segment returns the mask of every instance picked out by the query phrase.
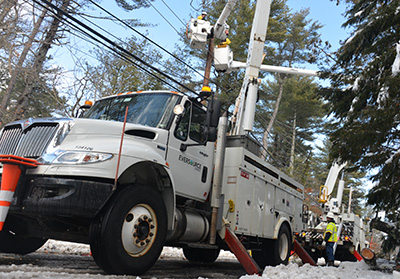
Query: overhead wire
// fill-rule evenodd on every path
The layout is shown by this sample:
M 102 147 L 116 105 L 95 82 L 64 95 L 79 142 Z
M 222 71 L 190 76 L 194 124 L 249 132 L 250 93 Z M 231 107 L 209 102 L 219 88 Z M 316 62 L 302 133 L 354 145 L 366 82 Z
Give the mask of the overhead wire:
M 88 0 L 98 8 L 106 13 L 110 16 L 117 20 L 117 21 L 121 23 L 134 32 L 158 47 L 171 56 L 176 59 L 183 64 L 204 78 L 203 74 L 201 74 L 198 70 L 194 68 L 186 62 L 156 42 L 140 32 L 110 12 L 92 0 Z
M 177 88 L 149 71 L 142 66 L 133 61 L 132 58 L 138 61 L 147 67 L 185 89 L 197 95 L 198 93 L 177 81 L 173 78 L 148 63 L 139 57 L 126 50 L 115 43 L 103 35 L 87 25 L 80 21 L 46 0 L 33 0 L 34 2 L 47 9 L 45 5 L 39 2 L 42 2 L 63 15 L 72 21 L 91 33 L 91 34 L 86 32 L 88 36 L 92 39 L 97 41 L 116 53 L 122 56 L 126 56 L 130 57 L 129 61 L 130 61 L 136 66 L 159 80 L 177 90 Z M 55 11 L 50 11 L 53 12 L 55 15 Z M 97 39 L 100 38 L 101 40 Z
M 184 26 L 185 24 L 178 16 L 169 6 L 164 0 L 161 0 L 163 3 L 171 12 Z
M 127 45 L 127 43 L 113 34 L 102 27 L 90 20 L 81 14 L 80 17 L 87 21 L 91 24 L 95 26 L 101 30 L 105 33 L 114 38 L 123 44 Z M 163 69 L 167 69 L 168 68 L 166 65 L 161 63 L 160 61 L 154 60 L 153 62 L 165 68 Z M 187 77 L 181 76 L 181 75 L 177 73 L 173 74 L 169 73 L 175 77 L 178 77 L 182 79 L 187 79 Z M 151 57 L 143 53 L 142 54 L 142 55 L 146 55 L 146 56 L 148 59 Z M 189 80 L 189 81 L 194 83 L 194 81 Z M 88 0 L 90 1 L 92 0 Z
M 283 154 L 273 154 L 269 152 L 264 145 L 260 143 L 262 149 L 267 153 L 268 157 L 264 158 L 266 159 L 269 158 L 273 160 L 276 164 L 282 168 L 287 168 L 288 164 L 284 163 L 284 161 L 288 161 L 288 157 Z M 302 155 L 308 157 L 309 153 L 309 151 L 305 151 L 300 145 L 295 145 L 295 150 L 297 154 L 304 154 Z M 303 176 L 303 173 L 302 173 L 296 169 L 293 169 L 293 172 Z M 252 137 L 256 140 L 260 142 L 260 141 L 254 133 L 251 133 Z M 289 142 L 285 136 L 282 140 L 285 140 L 287 144 L 291 145 L 291 139 Z M 271 133 L 268 133 L 270 137 L 271 137 Z
M 151 3 L 152 2 L 147 0 L 148 4 L 164 19 L 176 32 L 180 37 L 183 37 L 180 33 L 161 12 Z

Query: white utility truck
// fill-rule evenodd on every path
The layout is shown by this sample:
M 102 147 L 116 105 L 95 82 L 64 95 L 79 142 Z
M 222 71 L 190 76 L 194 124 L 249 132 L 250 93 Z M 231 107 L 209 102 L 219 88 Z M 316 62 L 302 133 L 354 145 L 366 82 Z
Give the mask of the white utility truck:
M 10 123 L 4 126 L 0 135 L 0 160 L 3 164 L 2 181 L 0 196 L 4 201 L 0 207 L 0 221 L 5 223 L 0 235 L 0 253 L 30 253 L 42 246 L 48 238 L 90 244 L 92 254 L 97 264 L 107 272 L 115 274 L 142 274 L 152 267 L 158 258 L 164 246 L 182 247 L 187 260 L 211 262 L 215 261 L 221 249 L 231 249 L 240 259 L 240 252 L 232 248 L 230 232 L 239 239 L 244 252 L 252 249 L 252 256 L 260 267 L 288 262 L 293 242 L 293 234 L 301 232 L 306 226 L 302 221 L 303 187 L 260 158 L 260 146 L 247 135 L 253 125 L 258 86 L 258 74 L 261 63 L 269 12 L 270 1 L 258 1 L 249 45 L 250 49 L 237 118 L 234 136 L 226 136 L 227 116 L 220 117 L 219 102 L 210 98 L 206 107 L 201 103 L 205 100 L 175 92 L 165 91 L 127 93 L 99 99 L 82 118 L 63 118 L 31 119 Z M 14 182 L 16 187 L 9 187 Z
M 298 240 L 315 261 L 320 257 L 326 257 L 325 251 L 320 249 L 327 223 L 326 214 L 331 211 L 335 217 L 335 222 L 338 228 L 338 241 L 335 247 L 335 259 L 342 261 L 358 261 L 355 251 L 359 252 L 366 247 L 366 233 L 368 233 L 368 225 L 365 225 L 363 220 L 356 214 L 351 211 L 351 190 L 350 188 L 349 205 L 347 211 L 342 207 L 342 199 L 345 188 L 343 177 L 339 180 L 336 199 L 331 196 L 336 184 L 339 174 L 345 167 L 347 163 L 340 164 L 335 161 L 332 165 L 325 183 L 320 189 L 319 202 L 321 202 L 323 207 L 323 213 L 320 219 L 321 222 L 314 227 L 308 228 L 297 237 Z
M 49 238 L 90 244 L 93 256 L 99 266 L 109 273 L 124 274 L 141 274 L 153 265 L 165 245 L 181 247 L 189 260 L 213 262 L 217 257 L 220 249 L 227 249 L 226 244 L 218 239 L 215 245 L 208 244 L 211 213 L 210 195 L 214 165 L 215 139 L 210 125 L 205 125 L 207 119 L 216 119 L 200 103 L 180 93 L 157 91 L 124 94 L 105 98 L 96 102 L 83 118 L 73 119 L 32 119 L 10 123 L 5 126 L 0 135 L 0 153 L 33 159 L 38 162 L 36 168 L 26 168 L 20 178 L 14 194 L 4 227 L 0 234 L 0 251 L 11 253 L 30 253 L 41 247 Z M 259 146 L 245 136 L 231 136 L 226 141 L 220 216 L 225 218 L 246 248 L 253 251 L 253 256 L 261 266 L 288 262 L 293 232 L 299 232 L 304 228 L 302 223 L 303 187 L 259 158 Z M 123 121 L 128 106 L 125 128 Z M 204 142 L 208 135 L 214 140 Z

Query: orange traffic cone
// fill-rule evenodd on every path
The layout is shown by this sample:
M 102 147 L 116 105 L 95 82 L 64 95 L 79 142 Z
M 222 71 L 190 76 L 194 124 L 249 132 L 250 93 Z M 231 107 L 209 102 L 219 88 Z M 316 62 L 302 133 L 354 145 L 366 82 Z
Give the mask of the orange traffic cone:
M 2 230 L 11 202 L 21 173 L 21 169 L 18 165 L 10 164 L 3 164 L 3 171 L 1 183 L 0 196 L 0 231 Z
M 3 170 L 0 191 L 0 231 L 2 231 L 11 203 L 17 185 L 22 172 L 21 168 L 33 168 L 37 167 L 40 163 L 35 160 L 21 157 L 13 155 L 0 155 L 0 163 L 3 163 Z

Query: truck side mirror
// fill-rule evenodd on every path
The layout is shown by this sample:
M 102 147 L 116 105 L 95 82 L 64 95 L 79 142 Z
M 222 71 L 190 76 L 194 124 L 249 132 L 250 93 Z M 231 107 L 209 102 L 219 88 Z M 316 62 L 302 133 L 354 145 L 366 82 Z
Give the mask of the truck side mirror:
M 208 131 L 207 132 L 207 141 L 209 142 L 213 142 L 217 140 L 217 129 L 219 121 L 220 115 L 221 105 L 221 101 L 214 99 L 213 99 L 209 102 L 207 112 L 207 127 Z
M 84 105 L 80 106 L 76 114 L 77 119 L 78 118 L 82 117 L 87 110 L 91 108 L 93 104 L 92 102 L 87 100 L 88 101 L 85 101 Z
M 215 142 L 217 139 L 217 128 L 213 127 L 209 127 L 208 132 L 208 136 L 207 141 L 211 142 Z
M 210 112 L 210 120 L 209 127 L 212 127 L 217 128 L 218 126 L 220 116 L 221 106 L 221 101 L 219 100 L 213 99 L 210 103 L 209 108 L 208 108 Z

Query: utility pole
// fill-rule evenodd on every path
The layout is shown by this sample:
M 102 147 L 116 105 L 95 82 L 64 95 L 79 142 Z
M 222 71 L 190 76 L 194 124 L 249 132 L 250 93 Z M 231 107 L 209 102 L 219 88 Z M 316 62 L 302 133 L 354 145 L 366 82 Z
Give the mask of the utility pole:
M 213 59 L 214 47 L 214 38 L 210 38 L 209 41 L 208 47 L 208 51 L 206 63 L 204 76 L 203 83 L 203 87 L 207 86 L 208 87 L 209 85 L 211 68 Z

